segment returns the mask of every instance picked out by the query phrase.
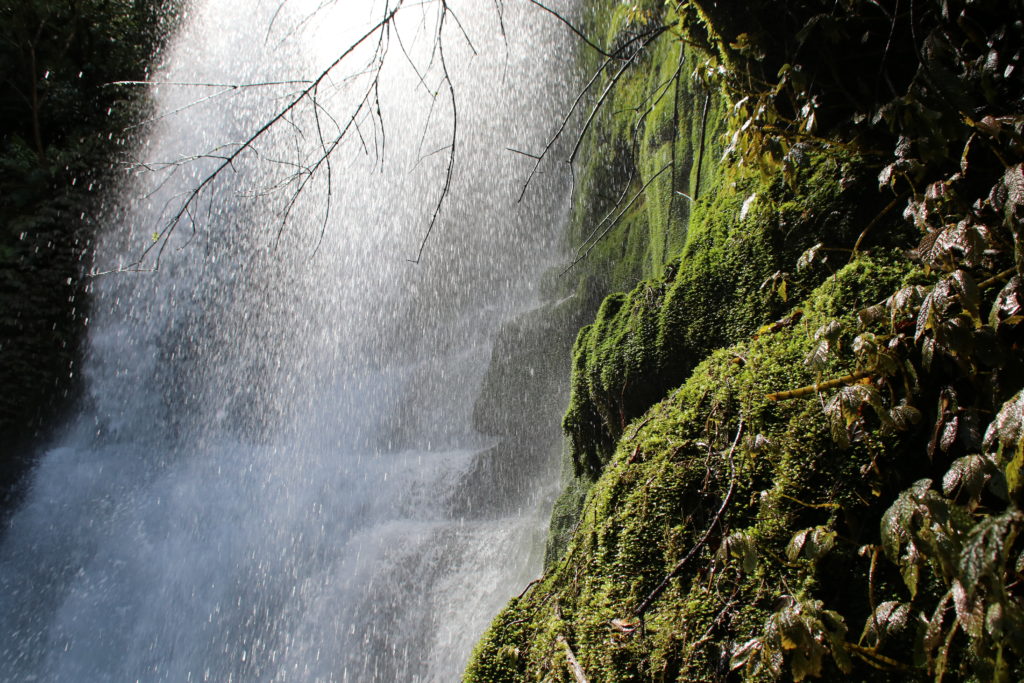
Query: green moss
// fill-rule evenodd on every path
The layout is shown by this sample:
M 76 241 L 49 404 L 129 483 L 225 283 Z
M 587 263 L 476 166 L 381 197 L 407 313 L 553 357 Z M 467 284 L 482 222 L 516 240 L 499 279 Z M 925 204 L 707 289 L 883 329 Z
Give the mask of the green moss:
M 578 475 L 592 477 L 599 473 L 625 426 L 682 381 L 708 352 L 739 340 L 786 311 L 792 300 L 828 274 L 824 268 L 791 274 L 802 251 L 825 238 L 851 240 L 858 211 L 860 183 L 846 180 L 863 176 L 859 160 L 822 156 L 808 160 L 800 181 L 814 191 L 797 194 L 779 179 L 771 181 L 749 177 L 730 177 L 720 171 L 718 187 L 697 204 L 685 251 L 659 278 L 643 281 L 628 294 L 612 294 L 603 302 L 594 324 L 581 330 L 574 352 L 571 402 L 563 424 L 571 439 L 571 456 Z M 785 273 L 770 284 L 774 273 Z
M 872 493 L 859 471 L 877 456 L 877 437 L 866 438 L 843 452 L 834 444 L 817 399 L 772 403 L 766 394 L 814 380 L 802 361 L 814 344 L 813 330 L 837 313 L 852 327 L 855 310 L 878 299 L 902 281 L 908 269 L 895 259 L 858 260 L 821 285 L 803 303 L 804 317 L 801 323 L 710 354 L 679 389 L 628 425 L 586 498 L 578 528 L 564 556 L 550 567 L 546 580 L 499 616 L 473 661 L 466 680 L 568 680 L 556 657 L 558 635 L 566 637 L 591 680 L 705 680 L 721 665 L 720 643 L 757 636 L 783 594 L 818 595 L 821 571 L 830 571 L 830 585 L 854 586 L 865 592 L 867 563 L 856 555 L 864 529 L 853 530 L 843 521 L 870 512 Z M 632 613 L 704 533 L 727 494 L 731 500 L 713 538 L 645 614 L 645 636 L 629 631 L 635 624 Z M 817 525 L 839 528 L 851 537 L 819 561 L 786 561 L 786 548 L 793 531 Z M 725 530 L 745 530 L 757 545 L 757 567 L 747 574 L 715 554 Z M 477 675 L 512 651 L 521 653 L 505 679 Z M 606 303 L 595 329 L 621 308 L 626 296 Z M 847 613 L 863 620 L 865 607 L 862 595 Z M 887 450 L 898 451 L 900 436 L 885 437 Z M 851 369 L 838 360 L 832 370 L 840 374 Z M 504 626 L 521 619 L 514 630 Z

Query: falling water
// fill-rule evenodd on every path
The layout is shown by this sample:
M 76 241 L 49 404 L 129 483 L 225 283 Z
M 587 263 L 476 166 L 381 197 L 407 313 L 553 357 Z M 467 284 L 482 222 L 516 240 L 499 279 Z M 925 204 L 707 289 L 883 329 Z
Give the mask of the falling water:
M 553 255 L 568 188 L 552 173 L 515 203 L 531 161 L 504 148 L 539 149 L 560 105 L 573 56 L 563 26 L 525 2 L 448 1 L 462 26 L 448 20 L 441 37 L 458 104 L 456 164 L 452 187 L 420 264 L 411 265 L 444 182 L 452 120 L 433 40 L 438 6 L 411 3 L 395 23 L 378 89 L 381 115 L 365 116 L 281 222 L 297 160 L 315 159 L 321 130 L 341 125 L 367 86 L 359 72 L 375 46 L 357 51 L 318 88 L 316 114 L 308 101 L 208 189 L 193 211 L 198 227 L 183 222 L 168 238 L 156 273 L 95 277 L 84 376 L 86 391 L 76 414 L 42 455 L 24 502 L 12 517 L 0 555 L 0 681 L 455 681 L 471 646 L 501 604 L 538 569 L 535 548 L 550 483 L 469 485 L 469 475 L 495 439 L 472 428 L 472 412 L 500 325 L 535 302 L 534 283 Z M 226 90 L 168 83 L 251 83 L 296 80 L 317 73 L 384 13 L 382 2 L 292 3 L 208 0 L 195 3 L 155 78 L 153 119 L 137 148 L 150 170 L 133 174 L 106 209 L 108 227 L 96 245 L 96 271 L 130 263 L 150 244 L 177 200 L 218 162 L 203 158 L 161 167 L 242 139 L 294 95 L 300 84 Z

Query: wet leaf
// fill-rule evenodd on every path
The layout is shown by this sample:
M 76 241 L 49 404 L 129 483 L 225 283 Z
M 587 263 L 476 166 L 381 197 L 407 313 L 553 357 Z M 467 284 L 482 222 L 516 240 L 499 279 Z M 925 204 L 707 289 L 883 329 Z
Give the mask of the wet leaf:
M 931 616 L 927 622 L 925 632 L 922 643 L 924 651 L 930 661 L 932 659 L 934 651 L 941 641 L 943 634 L 942 626 L 945 619 L 946 612 L 952 599 L 952 591 L 947 591 L 936 607 Z
M 971 637 L 980 637 L 983 623 L 983 609 L 979 609 L 980 606 L 967 591 L 959 580 L 954 580 L 951 589 L 955 611 L 960 623 Z
M 735 670 L 747 666 L 753 658 L 760 654 L 763 644 L 761 638 L 753 638 L 740 645 L 734 647 L 730 661 L 730 670 Z
M 1003 607 L 998 601 L 989 606 L 986 613 L 985 622 L 986 631 L 995 639 L 1000 640 L 1003 638 L 1005 629 L 1005 616 Z
M 878 605 L 873 614 L 867 619 L 861 639 L 872 637 L 876 644 L 888 637 L 900 633 L 907 626 L 911 613 L 910 604 L 895 601 L 887 601 Z
M 959 428 L 959 416 L 954 416 L 944 422 L 942 429 L 939 445 L 942 452 L 947 453 L 952 447 L 956 441 Z
M 997 295 L 988 318 L 989 324 L 998 330 L 1002 324 L 1024 314 L 1024 282 L 1021 277 L 1014 275 Z
M 810 353 L 804 360 L 804 364 L 811 369 L 820 374 L 822 370 L 826 367 L 830 352 L 830 343 L 826 340 L 821 340 L 815 346 Z
M 810 267 L 816 263 L 824 260 L 822 252 L 824 248 L 824 244 L 819 242 L 804 252 L 798 259 L 796 267 L 798 273 Z
M 926 287 L 916 285 L 903 288 L 898 291 L 887 300 L 887 305 L 891 313 L 891 324 L 895 331 L 897 323 L 907 318 L 916 317 L 919 305 L 926 297 L 929 291 Z
M 829 357 L 836 348 L 843 330 L 842 324 L 837 321 L 832 321 L 818 328 L 814 336 L 817 344 L 805 360 L 805 365 L 819 373 L 825 368 Z
M 744 531 L 737 531 L 727 536 L 722 542 L 716 555 L 720 561 L 727 562 L 734 560 L 739 560 L 744 573 L 752 573 L 757 567 L 757 555 L 756 542 L 750 534 Z
M 1003 471 L 1009 495 L 1016 496 L 1024 487 L 1024 390 L 1003 405 L 996 417 L 990 424 L 984 439 L 985 449 L 995 453 L 998 465 Z
M 890 415 L 897 430 L 902 431 L 907 431 L 914 425 L 918 424 L 922 417 L 921 412 L 913 406 L 902 404 L 895 407 L 890 410 Z
M 943 478 L 942 486 L 944 494 L 952 498 L 964 495 L 968 501 L 977 501 L 985 487 L 993 477 L 1002 477 L 1002 473 L 991 456 L 981 455 L 968 455 L 954 461 Z
M 1012 509 L 1001 514 L 984 518 L 969 532 L 960 555 L 958 566 L 958 573 L 964 589 L 968 595 L 973 594 L 980 582 L 988 580 L 1001 580 L 1002 569 L 1006 562 L 1009 549 L 1024 525 L 1024 514 L 1017 510 Z
M 911 531 L 921 500 L 928 492 L 932 483 L 930 479 L 917 480 L 912 487 L 902 492 L 883 515 L 880 528 L 883 551 L 890 560 L 898 564 L 900 552 L 903 545 L 911 540 Z
M 970 274 L 962 270 L 956 270 L 949 279 L 952 283 L 955 290 L 959 296 L 959 302 L 962 308 L 971 318 L 975 322 L 975 326 L 979 327 L 983 324 L 981 319 L 980 310 L 981 299 L 980 292 L 974 279 Z
M 867 327 L 876 324 L 885 318 L 888 311 L 884 304 L 877 304 L 867 308 L 861 309 L 858 313 L 858 321 L 861 327 Z

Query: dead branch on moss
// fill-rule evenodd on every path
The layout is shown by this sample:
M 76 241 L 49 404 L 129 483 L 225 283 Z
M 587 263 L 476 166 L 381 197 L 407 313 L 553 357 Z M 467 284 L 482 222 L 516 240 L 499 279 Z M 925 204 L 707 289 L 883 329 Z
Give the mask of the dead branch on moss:
M 873 374 L 868 371 L 859 371 L 844 376 L 823 382 L 805 386 L 796 389 L 771 393 L 766 395 L 767 399 L 773 401 L 781 401 L 806 396 L 850 384 L 865 378 L 869 377 Z
M 559 635 L 557 640 L 563 647 L 565 651 L 569 667 L 577 683 L 588 683 L 588 679 L 583 669 L 579 663 L 567 640 L 564 636 Z
M 647 597 L 634 611 L 634 617 L 642 617 L 654 602 L 664 591 L 668 586 L 671 580 L 677 576 L 688 563 L 707 543 L 713 531 L 720 521 L 732 498 L 736 485 L 733 455 L 742 435 L 745 424 L 744 418 L 741 417 L 734 441 L 726 455 L 730 469 L 730 482 L 728 490 L 718 510 L 702 536 L 698 541 L 651 592 Z
M 852 249 L 850 260 L 852 262 L 857 255 L 860 247 L 865 237 L 879 222 L 895 208 L 900 201 L 906 198 L 906 193 L 895 196 L 892 201 L 873 219 L 869 223 L 859 235 Z
M 527 585 L 523 590 L 517 597 L 517 599 L 522 599 L 532 588 L 538 584 L 543 580 L 543 576 L 530 581 Z

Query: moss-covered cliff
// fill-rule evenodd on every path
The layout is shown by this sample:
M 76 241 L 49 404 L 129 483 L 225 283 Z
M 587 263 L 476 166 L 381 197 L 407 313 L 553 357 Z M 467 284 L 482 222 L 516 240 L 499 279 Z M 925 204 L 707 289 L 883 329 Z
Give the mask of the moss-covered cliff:
M 111 86 L 114 81 L 144 79 L 157 49 L 171 31 L 182 4 L 180 0 L 149 0 L 136 2 L 28 0 L 0 5 L 0 388 L 0 502 L 28 464 L 28 443 L 43 432 L 74 389 L 75 366 L 88 305 L 81 264 L 96 228 L 97 196 L 114 173 L 113 160 L 126 146 L 125 128 L 139 121 L 146 107 L 139 88 Z
M 632 289 L 607 297 L 575 343 L 570 405 L 564 419 L 570 483 L 555 509 L 545 575 L 502 612 L 478 645 L 465 676 L 468 681 L 875 679 L 1020 680 L 1024 633 L 1022 504 L 1024 477 L 1021 267 L 1024 263 L 1024 81 L 1020 72 L 1024 6 L 977 0 L 915 3 L 716 1 L 614 3 L 594 0 L 582 27 L 599 51 L 585 45 L 584 66 L 599 69 L 598 114 L 586 137 L 570 238 L 585 256 L 565 285 Z

